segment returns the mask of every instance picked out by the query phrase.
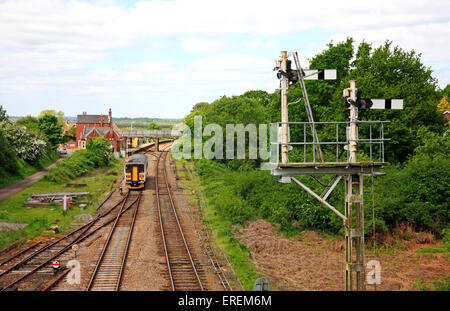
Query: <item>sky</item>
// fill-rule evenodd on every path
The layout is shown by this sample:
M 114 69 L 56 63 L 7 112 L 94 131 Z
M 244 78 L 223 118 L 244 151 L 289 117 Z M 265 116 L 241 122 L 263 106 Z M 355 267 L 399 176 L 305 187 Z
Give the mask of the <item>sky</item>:
M 38 115 L 44 109 L 63 111 L 66 116 L 75 116 L 85 111 L 90 114 L 107 113 L 110 107 L 114 117 L 183 118 L 196 102 L 211 102 L 223 96 L 239 95 L 249 90 L 264 90 L 272 93 L 279 85 L 273 67 L 282 50 L 298 50 L 302 67 L 307 67 L 309 58 L 323 51 L 331 40 L 336 43 L 351 37 L 355 39 L 357 46 L 363 39 L 377 47 L 388 39 L 405 50 L 414 50 L 422 55 L 422 62 L 431 68 L 442 89 L 450 82 L 450 1 L 403 1 L 398 0 L 380 1 L 373 0 L 343 1 L 330 0 L 314 1 L 292 0 L 279 1 L 251 0 L 153 0 L 147 1 L 91 0 L 0 0 L 0 103 L 10 116 Z

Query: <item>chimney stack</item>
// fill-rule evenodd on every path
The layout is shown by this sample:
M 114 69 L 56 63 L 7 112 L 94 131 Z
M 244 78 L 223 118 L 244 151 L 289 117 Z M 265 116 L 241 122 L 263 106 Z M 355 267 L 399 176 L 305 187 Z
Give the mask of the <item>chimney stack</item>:
M 100 126 L 103 127 L 103 115 L 100 115 Z
M 111 108 L 109 108 L 109 120 L 110 126 L 112 129 L 112 117 Z

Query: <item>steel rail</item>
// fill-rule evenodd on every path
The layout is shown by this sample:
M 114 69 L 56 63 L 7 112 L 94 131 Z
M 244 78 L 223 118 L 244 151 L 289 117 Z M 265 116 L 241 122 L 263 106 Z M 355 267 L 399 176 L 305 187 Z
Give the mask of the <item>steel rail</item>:
M 121 213 L 129 197 L 130 192 L 128 192 L 115 219 L 114 223 L 108 235 L 107 241 L 105 243 L 95 268 L 88 285 L 86 289 L 86 292 L 90 290 L 92 286 L 99 268 L 103 259 L 103 257 L 109 245 L 109 243 L 114 232 L 117 224 L 122 214 L 123 213 Z M 130 205 L 131 207 L 134 203 L 134 202 Z
M 115 217 L 114 217 L 95 229 L 91 232 L 75 241 L 73 242 L 77 242 L 80 243 L 90 236 L 92 235 L 104 227 L 108 225 L 115 220 Z M 132 205 L 130 205 L 121 212 L 120 215 L 122 215 L 130 209 Z M 51 259 L 54 259 L 56 258 L 60 255 L 58 254 Z M 56 283 L 51 286 L 53 286 L 58 282 L 54 282 Z M 123 199 L 119 202 L 121 202 L 125 199 Z M 62 279 L 58 279 L 58 281 L 60 280 Z M 71 246 L 72 244 L 68 245 Z
M 71 247 L 71 245 L 72 245 L 77 242 L 82 235 L 89 230 L 94 223 L 93 222 L 89 224 L 89 225 L 75 240 L 71 242 L 56 254 L 52 256 L 36 267 L 21 277 L 10 283 L 5 287 L 1 290 L 3 291 L 15 285 L 21 281 L 25 279 L 39 270 L 51 261 L 59 256 Z
M 163 167 L 164 179 L 168 195 L 170 200 L 170 204 L 177 224 L 178 230 L 179 233 L 181 237 L 191 265 L 195 275 L 196 279 L 201 290 L 203 291 L 204 289 L 196 268 L 190 251 L 186 240 L 176 211 L 175 206 L 171 192 L 168 182 L 167 174 L 166 169 L 166 164 L 167 152 L 165 152 L 163 158 Z
M 71 270 L 72 269 L 67 269 L 61 273 L 54 279 L 41 290 L 43 291 L 48 291 L 53 287 L 68 274 Z
M 121 283 L 123 273 L 125 266 L 129 248 L 130 243 L 133 232 L 138 210 L 140 205 L 140 201 L 142 196 L 142 192 L 140 192 L 135 209 L 133 215 L 132 223 L 131 223 L 127 240 L 125 250 L 123 256 L 122 262 L 118 278 L 116 287 L 116 291 L 119 291 Z
M 1 266 L 18 257 L 22 255 L 26 252 L 33 249 L 39 245 L 43 243 L 41 242 L 36 242 L 11 256 L 1 262 L 0 261 L 0 266 Z
M 170 283 L 171 281 L 172 290 L 175 291 L 175 287 L 172 272 L 170 261 L 169 259 L 167 245 L 165 237 L 163 221 L 162 220 L 162 215 L 161 211 L 159 193 L 158 178 L 158 174 L 159 162 L 162 155 L 162 153 L 160 153 L 157 159 L 157 161 L 155 171 L 155 188 L 156 200 L 159 218 L 161 233 L 163 242 L 164 250 L 166 261 L 168 268 Z
M 73 235 L 79 231 L 83 229 L 88 228 L 88 229 L 99 220 L 107 215 L 119 205 L 124 199 L 123 199 L 106 212 L 102 214 L 97 216 L 97 217 L 86 224 L 55 241 L 41 248 L 24 259 L 9 268 L 1 273 L 0 272 L 0 277 L 1 277 L 15 269 L 21 266 L 41 253 L 46 250 Z M 15 258 L 22 254 L 16 254 L 11 260 Z M 88 230 L 85 230 L 77 239 L 83 234 Z M 71 246 L 74 242 L 70 243 Z M 25 249 L 29 250 L 30 248 Z

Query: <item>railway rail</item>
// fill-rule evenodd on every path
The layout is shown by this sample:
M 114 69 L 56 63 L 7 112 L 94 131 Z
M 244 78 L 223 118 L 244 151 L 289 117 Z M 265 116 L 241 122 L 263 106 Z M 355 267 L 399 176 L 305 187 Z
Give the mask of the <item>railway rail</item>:
M 4 268 L 0 274 L 1 290 L 7 290 L 12 288 L 29 289 L 29 287 L 23 284 L 38 273 L 49 272 L 47 277 L 43 278 L 50 282 L 55 278 L 51 278 L 53 270 L 49 266 L 53 260 L 58 259 L 69 250 L 75 244 L 81 242 L 101 229 L 111 223 L 115 219 L 110 217 L 112 212 L 121 204 L 126 200 L 126 196 L 108 210 L 100 214 L 88 223 L 73 231 L 44 245 L 36 250 L 37 246 L 43 243 L 36 243 L 14 254 L 3 262 L 0 268 Z M 21 275 L 17 278 L 14 278 L 13 275 Z M 125 210 L 118 213 L 123 213 L 127 210 Z
M 112 226 L 89 282 L 86 291 L 119 291 L 126 262 L 129 247 L 142 195 L 142 190 L 135 196 L 135 200 L 129 205 L 127 209 L 135 206 L 133 214 L 127 213 L 121 213 L 131 196 L 129 191 Z
M 81 227 L 61 237 L 54 239 L 49 242 L 37 242 L 31 243 L 24 249 L 19 249 L 16 253 L 0 262 L 0 290 L 7 290 L 12 288 L 42 290 L 49 290 L 53 287 L 68 274 L 69 268 L 54 276 L 50 265 L 56 259 L 64 261 L 64 257 L 74 244 L 82 242 L 106 226 L 112 224 L 111 228 L 86 290 L 120 290 L 121 282 L 126 265 L 127 256 L 142 195 L 142 191 L 129 193 L 112 207 Z M 154 157 L 156 161 L 154 182 L 155 188 L 155 195 L 164 252 L 168 269 L 171 290 L 205 290 L 206 279 L 202 280 L 204 272 L 194 258 L 182 229 L 168 179 L 166 165 L 169 145 L 162 141 L 160 145 L 161 151 L 154 151 L 149 148 L 146 153 Z M 214 258 L 214 254 L 208 246 L 203 245 L 216 274 L 225 290 L 232 290 L 220 266 Z M 39 272 L 40 276 L 36 277 Z
M 163 151 L 158 155 L 155 171 L 155 189 L 156 201 L 163 245 L 164 253 L 168 269 L 171 288 L 173 290 L 205 290 L 200 276 L 200 272 L 196 266 L 181 226 L 177 213 L 168 181 L 166 169 L 166 163 L 167 151 Z M 162 199 L 161 187 L 166 190 L 165 200 Z M 162 174 L 163 180 L 159 179 Z M 163 164 L 160 167 L 161 159 Z

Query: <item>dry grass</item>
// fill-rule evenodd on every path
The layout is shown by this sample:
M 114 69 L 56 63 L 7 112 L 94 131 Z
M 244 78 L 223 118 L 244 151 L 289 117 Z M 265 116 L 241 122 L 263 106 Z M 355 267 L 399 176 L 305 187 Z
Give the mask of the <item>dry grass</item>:
M 270 279 L 275 289 L 282 290 L 344 290 L 344 247 L 343 238 L 338 237 L 326 238 L 314 231 L 304 231 L 300 242 L 296 237 L 287 238 L 277 232 L 276 226 L 263 220 L 259 220 L 248 223 L 245 227 L 236 227 L 235 234 L 237 238 L 250 249 L 252 261 L 257 265 L 264 275 Z M 393 231 L 385 236 L 385 243 L 383 247 L 377 250 L 376 259 L 381 263 L 382 271 L 382 284 L 378 286 L 376 290 L 408 290 L 413 289 L 412 284 L 419 279 L 429 282 L 440 279 L 444 276 L 450 274 L 450 267 L 447 254 L 424 254 L 416 252 L 421 248 L 442 245 L 442 241 L 434 241 L 432 234 L 415 232 L 412 227 L 399 224 Z M 367 243 L 366 261 L 372 259 L 371 244 Z M 366 290 L 375 290 L 370 284 Z

